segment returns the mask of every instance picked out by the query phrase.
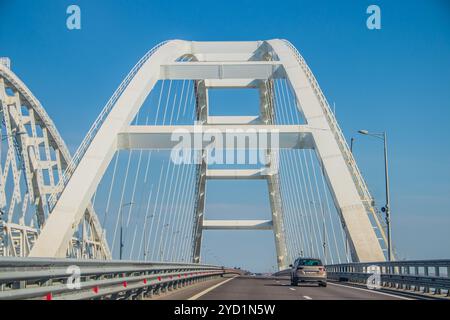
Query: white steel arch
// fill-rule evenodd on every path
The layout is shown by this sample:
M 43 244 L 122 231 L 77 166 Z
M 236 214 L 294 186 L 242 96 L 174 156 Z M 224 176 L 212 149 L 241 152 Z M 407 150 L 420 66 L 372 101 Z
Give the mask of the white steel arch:
M 2 148 L 7 147 L 5 163 L 0 163 L 0 208 L 6 211 L 0 219 L 0 256 L 27 256 L 47 220 L 49 211 L 47 205 L 48 198 L 53 194 L 57 193 L 59 180 L 71 159 L 69 152 L 57 129 L 40 103 L 22 81 L 11 71 L 9 63 L 2 63 L 0 67 L 0 111 L 3 124 L 2 134 Z M 88 204 L 85 208 L 83 217 L 84 233 L 81 239 L 72 236 L 67 245 L 64 254 L 72 257 L 106 259 L 110 258 L 109 248 L 104 238 L 100 236 L 101 228 L 92 206 Z M 13 181 L 13 191 L 11 196 L 7 195 L 9 190 L 8 179 Z M 26 217 L 29 210 L 36 212 L 30 217 Z
M 65 174 L 59 196 L 53 199 L 55 203 L 51 214 L 30 255 L 38 257 L 63 257 L 68 243 L 115 152 L 120 149 L 147 148 L 157 148 L 163 145 L 170 146 L 168 137 L 175 128 L 155 126 L 129 126 L 132 120 L 158 80 L 167 79 L 186 79 L 197 80 L 197 107 L 198 119 L 206 125 L 239 126 L 275 126 L 271 120 L 271 79 L 286 78 L 292 85 L 300 110 L 308 124 L 296 126 L 281 126 L 285 133 L 279 144 L 289 148 L 313 148 L 320 160 L 321 165 L 350 244 L 354 261 L 380 261 L 386 259 L 371 223 L 371 217 L 381 226 L 373 207 L 373 201 L 362 178 L 336 121 L 314 77 L 301 56 L 287 41 L 275 39 L 267 41 L 241 42 L 193 42 L 178 40 L 169 41 L 157 46 L 144 56 L 121 85 L 94 124 Z M 207 90 L 211 87 L 258 87 L 261 93 L 261 114 L 258 121 L 240 117 L 231 120 L 207 117 Z M 272 221 L 255 224 L 264 228 L 271 226 L 274 230 L 277 247 L 278 267 L 282 269 L 288 266 L 282 221 L 283 210 L 279 200 L 279 189 L 276 175 L 268 175 L 272 214 Z M 193 260 L 197 262 L 199 257 L 202 228 L 219 228 L 219 224 L 203 223 L 204 181 L 214 175 L 202 164 L 199 169 L 197 225 Z M 230 177 L 245 178 L 246 172 L 219 173 L 216 177 Z M 196 56 L 193 62 L 177 62 L 181 56 Z M 256 223 L 249 223 L 239 228 L 250 228 Z M 252 171 L 249 176 L 259 176 Z

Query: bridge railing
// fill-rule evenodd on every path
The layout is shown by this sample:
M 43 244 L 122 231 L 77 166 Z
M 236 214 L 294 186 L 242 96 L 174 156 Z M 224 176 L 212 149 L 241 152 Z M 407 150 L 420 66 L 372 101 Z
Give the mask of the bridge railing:
M 52 210 L 65 186 L 81 160 L 90 144 L 112 109 L 130 82 L 149 58 L 162 46 L 170 41 L 165 41 L 160 43 L 147 52 L 132 69 L 125 78 L 110 98 L 91 127 L 69 163 L 60 180 L 58 186 L 58 192 L 51 196 L 48 201 L 49 211 Z
M 368 285 L 410 291 L 420 293 L 445 294 L 450 297 L 450 260 L 414 260 L 412 261 L 374 262 L 366 263 L 353 263 L 330 265 L 326 266 L 327 273 L 329 279 L 339 281 L 345 281 L 368 284 Z
M 228 273 L 239 273 L 238 270 L 224 268 L 219 266 L 195 264 L 150 262 L 116 261 L 92 260 L 58 259 L 4 258 L 0 258 L 0 300 L 20 299 L 55 300 L 104 299 L 138 299 L 181 287 Z

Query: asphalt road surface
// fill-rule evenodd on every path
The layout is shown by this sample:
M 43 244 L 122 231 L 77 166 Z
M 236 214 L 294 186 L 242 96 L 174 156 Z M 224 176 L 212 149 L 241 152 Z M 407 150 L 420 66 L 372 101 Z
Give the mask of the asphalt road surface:
M 162 295 L 152 299 L 177 300 L 280 300 L 403 300 L 408 298 L 399 295 L 366 289 L 366 288 L 350 286 L 338 283 L 328 282 L 327 288 L 319 287 L 315 284 L 300 284 L 297 286 L 291 286 L 289 280 L 284 278 L 274 279 L 276 278 L 250 277 L 225 277 L 204 282 Z

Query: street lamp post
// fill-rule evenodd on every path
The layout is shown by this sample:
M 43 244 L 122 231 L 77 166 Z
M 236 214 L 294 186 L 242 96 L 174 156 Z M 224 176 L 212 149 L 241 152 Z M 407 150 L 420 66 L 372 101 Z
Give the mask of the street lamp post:
M 327 247 L 326 236 L 326 232 L 325 217 L 323 207 L 324 209 L 324 205 L 322 203 L 321 210 L 322 216 L 323 234 L 323 252 L 325 263 L 327 263 Z
M 119 259 L 122 260 L 123 250 L 124 245 L 123 238 L 123 208 L 125 207 L 133 204 L 133 202 L 128 202 L 130 203 L 123 204 L 120 209 L 120 242 L 119 247 L 120 245 L 119 255 Z
M 371 133 L 366 130 L 359 130 L 358 133 L 365 135 L 371 136 L 382 140 L 384 145 L 384 155 L 385 177 L 386 203 L 384 208 L 381 209 L 385 214 L 386 223 L 387 231 L 387 239 L 388 261 L 391 261 L 393 259 L 392 248 L 391 232 L 390 213 L 390 191 L 389 184 L 390 186 L 389 179 L 388 159 L 387 132 L 379 133 Z
M 350 150 L 351 153 L 353 153 L 353 149 L 354 143 L 355 138 L 353 137 L 351 137 Z

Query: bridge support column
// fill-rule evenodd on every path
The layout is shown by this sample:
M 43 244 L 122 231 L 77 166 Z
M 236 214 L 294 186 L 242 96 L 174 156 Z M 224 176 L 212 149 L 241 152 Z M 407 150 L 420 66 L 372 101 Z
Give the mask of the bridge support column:
M 270 205 L 272 214 L 272 220 L 277 260 L 278 270 L 280 271 L 288 268 L 288 261 L 286 243 L 283 222 L 283 211 L 280 191 L 278 171 L 278 159 L 279 155 L 277 150 L 268 149 L 266 153 L 267 172 L 269 172 L 267 179 Z M 274 107 L 273 80 L 268 80 L 261 83 L 260 90 L 260 116 L 264 124 L 274 124 Z

